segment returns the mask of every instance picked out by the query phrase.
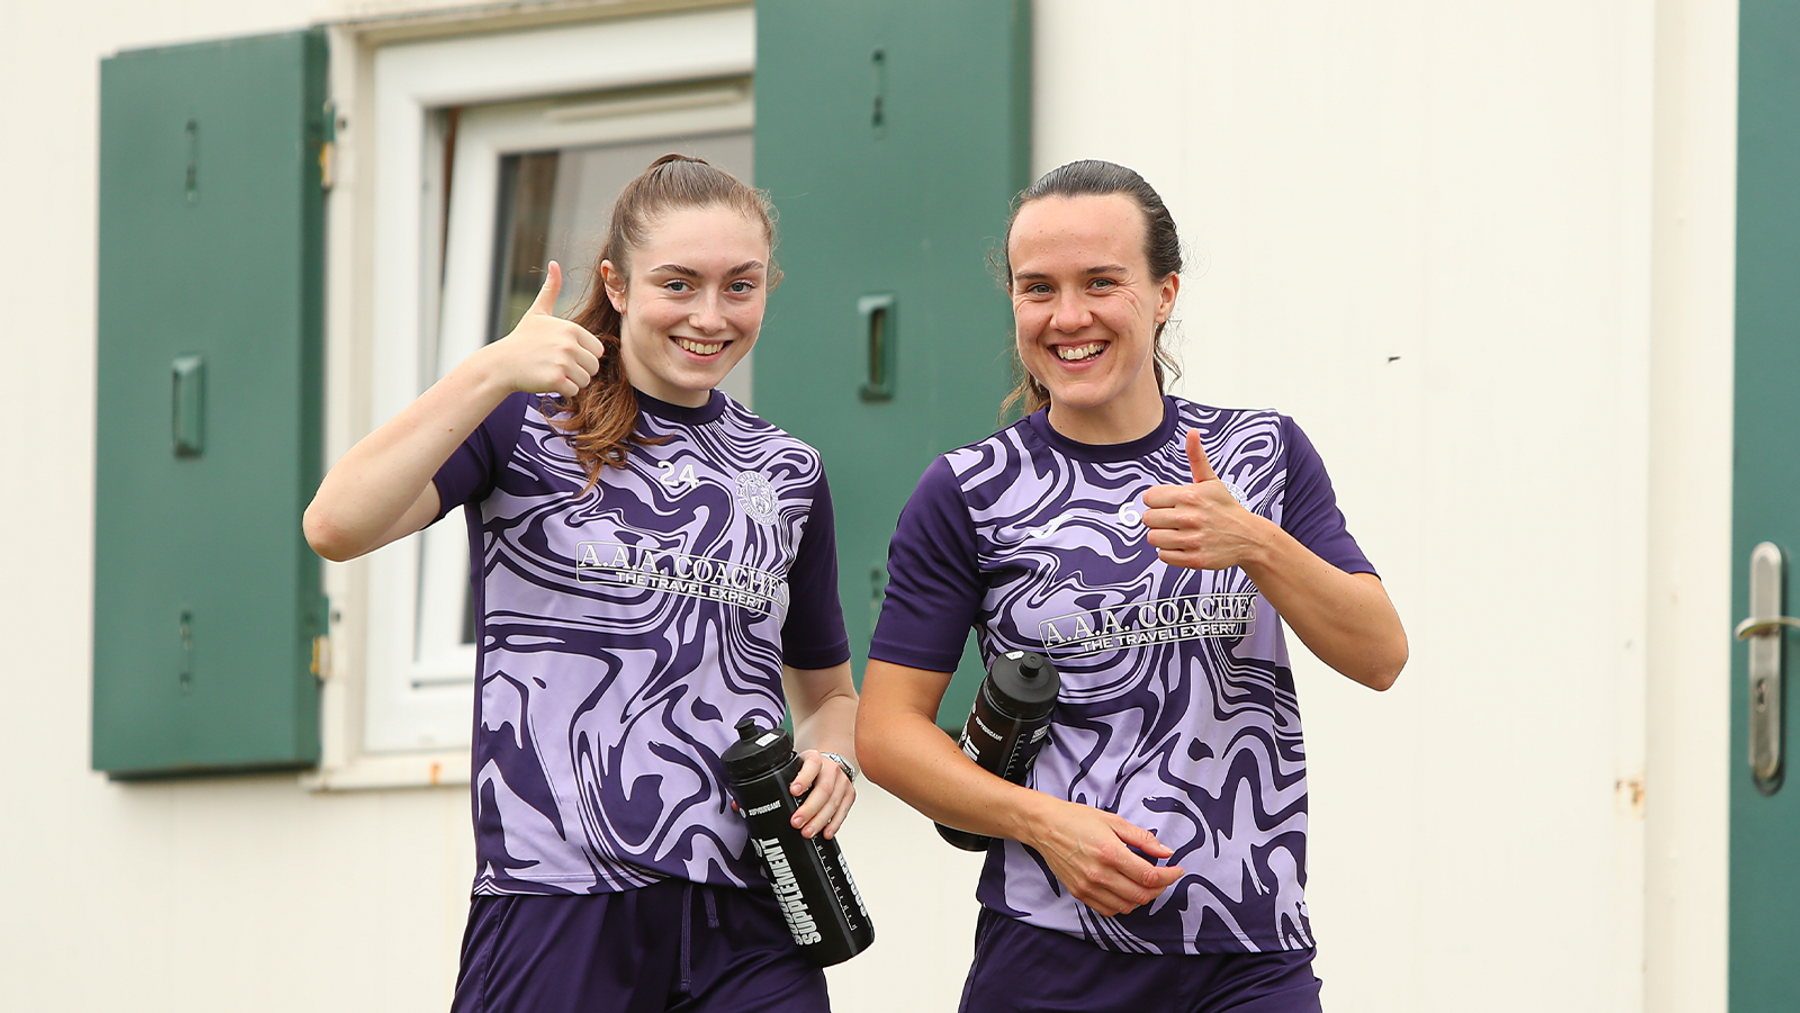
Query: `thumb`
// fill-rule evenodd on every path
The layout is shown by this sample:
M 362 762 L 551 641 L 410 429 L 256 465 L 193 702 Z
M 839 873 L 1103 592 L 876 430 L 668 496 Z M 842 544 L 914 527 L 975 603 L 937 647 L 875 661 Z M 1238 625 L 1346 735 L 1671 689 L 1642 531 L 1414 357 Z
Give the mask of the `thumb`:
M 552 314 L 562 285 L 562 276 L 559 263 L 550 260 L 547 265 L 545 282 L 538 295 L 527 311 L 527 315 L 534 313 L 548 315 Z
M 1186 446 L 1193 482 L 1197 484 L 1209 481 L 1217 481 L 1218 477 L 1213 470 L 1202 446 L 1198 432 L 1190 429 L 1187 434 Z
M 1148 830 L 1120 818 L 1114 828 L 1115 834 L 1126 844 L 1156 858 L 1170 858 L 1174 851 L 1162 843 Z

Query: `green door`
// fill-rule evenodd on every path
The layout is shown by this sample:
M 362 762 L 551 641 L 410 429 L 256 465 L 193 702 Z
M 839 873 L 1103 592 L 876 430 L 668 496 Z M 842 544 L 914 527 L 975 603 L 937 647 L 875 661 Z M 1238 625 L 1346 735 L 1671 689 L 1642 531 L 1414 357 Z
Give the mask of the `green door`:
M 1741 6 L 1737 247 L 1733 616 L 1771 619 L 1800 609 L 1800 596 L 1793 591 L 1795 566 L 1800 564 L 1800 396 L 1794 392 L 1800 375 L 1800 5 L 1788 0 L 1746 0 Z M 1792 627 L 1769 623 L 1734 650 L 1732 705 L 1729 1000 L 1732 1013 L 1785 1013 L 1800 1008 L 1800 816 L 1800 783 L 1784 784 L 1785 750 L 1795 737 L 1784 735 L 1776 719 L 1792 714 L 1778 674 L 1762 680 L 1757 692 L 1751 691 L 1752 656 L 1761 654 L 1769 667 L 1800 662 Z M 1751 601 L 1752 569 L 1763 569 L 1766 590 Z M 1752 567 L 1753 553 L 1766 542 L 1780 551 L 1765 549 L 1763 564 Z M 1754 753 L 1763 776 L 1752 770 Z
M 1011 197 L 1028 182 L 1030 4 L 1024 0 L 877 0 L 824 4 L 803 0 L 758 0 L 756 183 L 770 192 L 780 212 L 781 243 L 776 255 L 787 276 L 774 295 L 756 356 L 755 408 L 765 417 L 820 449 L 827 467 L 838 524 L 841 597 L 859 674 L 885 582 L 886 550 L 899 510 L 933 456 L 994 432 L 999 404 L 1010 387 L 1010 308 L 986 263 L 1003 229 Z M 939 716 L 942 723 L 959 727 L 972 700 L 977 670 L 968 656 Z

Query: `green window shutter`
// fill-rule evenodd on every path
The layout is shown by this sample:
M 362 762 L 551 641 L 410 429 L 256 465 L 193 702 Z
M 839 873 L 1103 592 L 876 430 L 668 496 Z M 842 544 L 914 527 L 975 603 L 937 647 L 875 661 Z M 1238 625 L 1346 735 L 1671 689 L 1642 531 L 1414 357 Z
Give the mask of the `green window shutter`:
M 756 361 L 755 400 L 758 412 L 818 448 L 824 456 L 837 513 L 842 598 L 859 676 L 885 581 L 886 549 L 900 508 L 934 455 L 992 433 L 1001 401 L 1010 387 L 1010 307 L 987 265 L 998 246 L 1012 196 L 1029 182 L 1030 32 L 1028 0 L 878 0 L 829 4 L 793 0 L 757 0 L 756 183 L 771 193 L 780 211 L 782 284 L 773 295 Z M 969 650 L 940 712 L 940 724 L 960 728 L 979 678 L 979 665 Z
M 324 37 L 312 31 L 121 53 L 101 66 L 97 442 L 92 763 L 117 777 L 306 766 L 318 760 L 318 689 L 310 651 L 325 622 L 318 564 L 300 534 L 301 513 L 319 475 L 323 215 L 319 157 L 326 133 Z

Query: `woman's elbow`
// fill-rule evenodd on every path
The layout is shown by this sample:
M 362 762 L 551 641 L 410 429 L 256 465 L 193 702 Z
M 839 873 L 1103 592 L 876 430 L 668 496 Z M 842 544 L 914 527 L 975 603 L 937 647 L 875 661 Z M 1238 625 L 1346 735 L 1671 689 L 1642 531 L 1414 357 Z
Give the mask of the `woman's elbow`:
M 857 758 L 864 774 L 874 783 L 885 786 L 892 769 L 892 759 L 888 748 L 889 738 L 884 733 L 881 720 L 882 715 L 862 701 L 857 708 L 855 724 L 855 738 L 857 745 Z
M 344 562 L 360 554 L 351 543 L 345 532 L 331 521 L 327 511 L 323 510 L 316 500 L 304 511 L 302 524 L 304 536 L 314 552 L 329 561 Z
M 1409 647 L 1402 633 L 1394 643 L 1390 644 L 1370 658 L 1368 666 L 1356 679 L 1364 685 L 1379 692 L 1384 692 L 1394 685 L 1409 658 Z
M 1398 678 L 1399 671 L 1392 669 L 1385 669 L 1370 672 L 1356 681 L 1377 692 L 1384 692 L 1391 688 Z
M 906 778 L 907 770 L 917 762 L 916 737 L 922 729 L 919 720 L 905 711 L 877 699 L 872 706 L 866 691 L 857 711 L 856 738 L 858 759 L 864 772 L 871 781 L 892 792 Z M 923 730 L 939 735 L 933 723 L 926 721 Z

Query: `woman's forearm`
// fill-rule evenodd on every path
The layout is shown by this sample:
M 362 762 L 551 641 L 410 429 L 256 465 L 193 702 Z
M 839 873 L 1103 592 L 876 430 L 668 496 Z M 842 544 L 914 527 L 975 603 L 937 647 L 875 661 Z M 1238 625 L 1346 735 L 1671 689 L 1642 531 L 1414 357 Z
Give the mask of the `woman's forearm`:
M 951 675 L 909 668 L 871 659 L 865 674 L 857 731 L 862 763 L 870 778 L 932 820 L 977 834 L 1024 840 L 1033 836 L 1032 829 L 1047 796 L 1008 782 L 976 765 L 935 722 L 935 712 Z
M 826 752 L 842 755 L 853 767 L 857 764 L 854 739 L 858 700 L 849 661 L 824 669 L 805 670 L 786 667 L 783 672 L 783 685 L 795 731 L 795 744 L 802 757 L 801 769 L 789 790 L 808 796 L 791 818 L 805 837 L 821 834 L 828 838 L 835 836 L 855 800 L 856 792 L 852 777 L 835 762 L 820 755 Z
M 857 763 L 855 728 L 859 701 L 848 662 L 830 669 L 808 670 L 787 669 L 784 676 L 790 712 L 794 723 L 796 748 L 801 751 L 812 749 L 840 754 Z
M 551 261 L 542 290 L 512 332 L 503 339 L 475 351 L 407 407 L 356 444 L 328 473 L 305 514 L 303 525 L 308 542 L 324 558 L 341 561 L 359 556 L 423 526 L 434 517 L 438 503 L 430 480 L 459 445 L 513 391 L 552 392 L 571 397 L 590 381 L 605 351 L 601 341 L 579 326 L 551 314 L 562 283 L 560 266 Z
M 865 674 L 858 732 L 865 767 L 871 778 L 934 821 L 971 833 L 1020 841 L 1036 850 L 1074 897 L 1103 915 L 1116 915 L 1149 902 L 1185 874 L 1179 866 L 1152 864 L 1173 855 L 1152 833 L 1117 815 L 1011 783 L 976 765 L 934 722 L 935 712 L 951 676 L 871 660 Z
M 307 540 L 322 557 L 339 561 L 355 558 L 406 532 L 393 530 L 413 509 L 438 469 L 509 392 L 488 380 L 477 363 L 467 362 L 434 385 L 393 418 L 362 439 L 330 469 L 306 511 L 303 523 Z M 431 517 L 417 518 L 419 526 Z
M 1266 521 L 1265 537 L 1261 551 L 1253 553 L 1240 564 L 1275 610 L 1314 655 L 1341 674 L 1379 691 L 1391 687 L 1408 658 L 1408 642 L 1401 622 L 1379 579 L 1371 573 L 1350 574 L 1323 560 L 1273 523 Z
M 1165 562 L 1201 571 L 1241 567 L 1280 616 L 1313 653 L 1337 671 L 1373 689 L 1384 690 L 1391 686 L 1408 658 L 1407 640 L 1398 615 L 1374 574 L 1350 574 L 1325 561 L 1274 521 L 1246 510 L 1214 472 L 1196 431 L 1189 431 L 1185 439 L 1193 483 L 1153 487 L 1144 493 L 1146 536 Z

